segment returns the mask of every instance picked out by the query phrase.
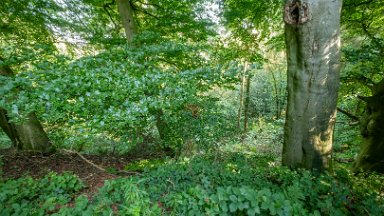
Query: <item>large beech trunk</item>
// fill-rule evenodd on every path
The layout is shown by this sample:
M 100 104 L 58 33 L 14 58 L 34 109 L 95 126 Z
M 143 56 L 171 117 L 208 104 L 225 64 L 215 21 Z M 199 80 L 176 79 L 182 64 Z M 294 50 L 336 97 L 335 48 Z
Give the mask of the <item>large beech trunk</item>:
M 28 114 L 27 120 L 26 120 L 21 123 L 17 124 L 10 122 L 7 113 L 5 109 L 0 108 L 0 126 L 8 136 L 12 142 L 13 146 L 19 150 L 28 150 L 40 152 L 48 152 L 53 150 L 51 143 L 41 124 L 35 114 L 33 113 Z M 14 76 L 13 71 L 7 66 L 0 66 L 0 76 Z M 3 61 L 3 60 L 0 56 L 0 60 Z
M 384 173 L 384 138 L 383 134 L 384 128 L 384 79 L 372 88 L 373 95 L 370 97 L 362 97 L 360 98 L 366 102 L 366 110 L 364 114 L 360 119 L 361 133 L 363 137 L 364 142 L 361 148 L 360 154 L 359 154 L 354 166 L 354 171 L 356 172 L 363 171 L 370 172 L 374 171 Z
M 288 81 L 287 85 L 288 97 L 282 161 L 284 165 L 294 168 L 300 167 L 310 169 L 324 170 L 330 166 L 330 159 L 332 150 L 333 132 L 336 115 L 336 107 L 339 82 L 340 60 L 340 15 L 342 0 L 304 0 L 300 1 L 292 0 L 286 1 L 284 18 L 288 69 Z

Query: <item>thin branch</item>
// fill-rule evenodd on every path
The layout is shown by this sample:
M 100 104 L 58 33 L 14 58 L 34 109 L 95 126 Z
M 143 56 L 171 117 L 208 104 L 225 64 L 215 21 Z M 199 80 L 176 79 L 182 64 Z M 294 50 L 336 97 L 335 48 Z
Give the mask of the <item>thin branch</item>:
M 359 121 L 359 118 L 353 114 L 346 111 L 338 107 L 337 106 L 337 110 L 341 113 L 352 119 L 356 121 Z
M 112 0 L 112 2 L 104 4 L 103 7 L 103 8 L 107 13 L 112 23 L 114 24 L 115 28 L 117 28 L 117 25 L 113 19 L 108 9 L 112 9 L 111 8 L 110 6 L 115 4 L 115 0 Z

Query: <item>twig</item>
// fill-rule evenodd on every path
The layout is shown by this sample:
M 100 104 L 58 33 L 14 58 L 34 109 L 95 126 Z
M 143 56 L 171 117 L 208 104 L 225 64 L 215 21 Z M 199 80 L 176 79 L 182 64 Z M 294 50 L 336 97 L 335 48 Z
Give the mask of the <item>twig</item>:
M 104 4 L 103 9 L 104 7 L 104 9 L 107 13 L 109 17 L 113 24 L 114 24 L 115 28 L 117 28 L 117 25 L 113 19 L 108 9 L 112 9 L 111 8 L 110 6 L 114 4 L 115 4 L 115 0 L 112 1 L 112 2 Z
M 166 180 L 166 181 L 172 184 L 173 187 L 175 187 L 175 184 L 169 179 Z
M 355 115 L 344 110 L 338 107 L 337 106 L 337 110 L 341 113 L 352 119 L 352 120 L 359 121 L 359 117 L 355 116 Z

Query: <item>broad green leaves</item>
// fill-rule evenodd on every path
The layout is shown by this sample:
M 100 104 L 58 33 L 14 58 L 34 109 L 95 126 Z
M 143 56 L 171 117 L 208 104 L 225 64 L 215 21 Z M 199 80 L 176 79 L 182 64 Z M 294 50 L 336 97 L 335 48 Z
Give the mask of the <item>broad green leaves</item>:
M 51 123 L 67 122 L 72 125 L 79 124 L 96 131 L 108 131 L 119 137 L 126 136 L 133 139 L 147 127 L 154 122 L 155 110 L 163 109 L 167 116 L 167 121 L 173 122 L 172 118 L 178 119 L 186 104 L 197 100 L 198 95 L 216 86 L 224 86 L 236 81 L 236 75 L 238 71 L 236 65 L 216 65 L 208 64 L 207 57 L 212 55 L 206 47 L 200 45 L 196 46 L 168 41 L 152 44 L 145 41 L 148 34 L 143 34 L 143 38 L 138 38 L 132 43 L 144 43 L 138 48 L 134 48 L 116 46 L 95 56 L 84 57 L 74 61 L 59 58 L 51 62 L 38 62 L 28 77 L 2 78 L 3 82 L 8 84 L 2 90 L 6 96 L 2 100 L 2 106 L 10 110 L 16 107 L 21 111 L 37 110 L 45 120 Z

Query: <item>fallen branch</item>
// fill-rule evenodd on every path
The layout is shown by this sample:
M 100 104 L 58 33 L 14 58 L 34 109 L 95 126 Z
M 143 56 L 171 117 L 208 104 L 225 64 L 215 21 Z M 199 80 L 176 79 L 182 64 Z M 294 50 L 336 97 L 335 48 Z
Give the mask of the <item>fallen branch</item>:
M 72 154 L 76 154 L 78 156 L 87 163 L 99 170 L 103 172 L 109 173 L 110 174 L 114 174 L 107 171 L 107 170 L 100 166 L 94 163 L 86 158 L 80 153 L 76 151 L 64 149 L 62 149 L 60 150 L 66 153 Z M 122 170 L 118 170 L 116 173 L 116 175 L 122 174 L 126 174 L 130 175 L 135 174 L 135 175 L 139 175 L 142 173 L 128 171 Z
M 76 151 L 64 149 L 61 150 L 67 153 L 74 154 L 76 154 L 77 155 L 87 163 L 101 171 L 106 172 L 108 172 L 105 169 L 95 164 L 91 161 L 84 157 L 83 155 Z

